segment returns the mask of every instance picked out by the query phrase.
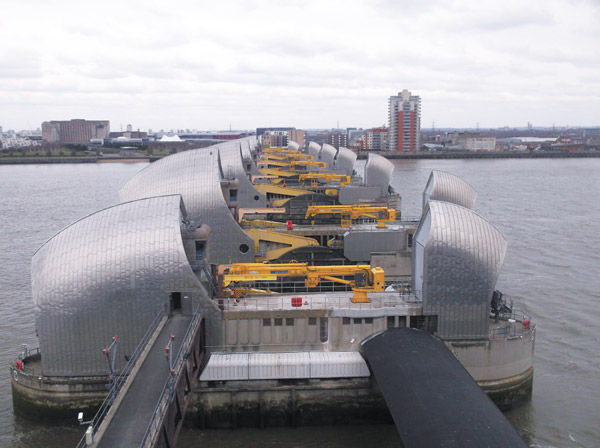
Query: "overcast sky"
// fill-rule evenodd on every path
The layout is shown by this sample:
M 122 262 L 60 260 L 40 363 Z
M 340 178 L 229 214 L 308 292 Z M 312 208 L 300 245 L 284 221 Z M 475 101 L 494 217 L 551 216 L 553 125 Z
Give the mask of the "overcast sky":
M 405 88 L 422 98 L 422 127 L 474 127 L 525 126 L 529 120 L 534 126 L 600 125 L 600 2 L 559 0 L 447 1 L 386 0 L 178 1 L 126 1 L 4 0 L 0 8 L 0 125 L 6 129 L 36 129 L 44 121 L 76 118 L 109 119 L 113 131 L 130 124 L 139 129 L 251 129 L 264 126 L 293 126 L 300 128 L 371 127 L 387 123 L 387 98 Z

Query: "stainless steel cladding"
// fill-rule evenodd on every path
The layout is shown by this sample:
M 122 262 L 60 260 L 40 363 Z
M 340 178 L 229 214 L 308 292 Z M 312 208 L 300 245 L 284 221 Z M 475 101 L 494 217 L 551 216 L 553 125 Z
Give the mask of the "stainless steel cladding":
M 344 147 L 340 147 L 337 156 L 336 161 L 336 165 L 337 169 L 341 170 L 347 175 L 352 176 L 354 172 L 354 166 L 357 156 L 353 151 L 349 149 Z
M 492 224 L 474 212 L 464 207 L 447 202 L 429 201 L 414 238 L 413 279 L 413 288 L 417 296 L 423 300 L 423 315 L 437 315 L 438 326 L 437 333 L 441 339 L 470 339 L 487 338 L 489 334 L 489 318 L 491 297 L 506 253 L 506 239 Z
M 223 195 L 221 184 L 222 175 L 219 164 L 219 144 L 211 147 L 182 152 L 160 159 L 139 172 L 122 187 L 119 194 L 122 201 L 128 201 L 143 198 L 168 194 L 181 194 L 190 220 L 198 224 L 207 224 L 211 229 L 207 258 L 211 263 L 222 264 L 230 262 L 254 262 L 254 242 L 241 228 L 234 218 Z M 229 203 L 234 198 L 229 197 Z
M 250 175 L 259 175 L 261 174 L 254 162 L 254 155 L 256 151 L 257 143 L 257 139 L 254 135 L 240 140 L 241 149 L 242 157 L 242 162 L 244 166 L 246 172 Z
M 36 313 L 36 323 L 42 356 L 43 373 L 47 376 L 72 376 L 105 375 L 108 369 L 107 362 L 102 353 L 102 348 L 110 344 L 113 336 L 118 335 L 117 369 L 124 365 L 124 354 L 131 354 L 157 313 L 169 302 L 171 292 L 198 291 L 201 287 L 190 266 L 184 250 L 181 227 L 185 212 L 179 194 L 133 201 L 102 210 L 78 221 L 61 231 L 49 240 L 32 256 L 32 290 Z
M 364 182 L 366 186 L 373 187 L 380 187 L 382 197 L 386 196 L 388 192 L 388 188 L 391 176 L 395 166 L 390 161 L 383 157 L 376 154 L 370 153 L 365 166 L 364 177 Z
M 326 163 L 328 171 L 335 168 L 334 163 L 337 152 L 336 148 L 328 144 L 323 144 L 320 154 L 320 160 Z
M 288 139 L 287 149 L 298 151 L 300 150 L 300 145 L 296 142 L 289 140 Z
M 427 202 L 431 200 L 449 202 L 471 209 L 473 208 L 477 195 L 477 193 L 473 187 L 461 178 L 457 176 L 447 172 L 437 170 L 433 170 L 431 173 L 425 189 L 423 193 L 423 210 L 425 210 Z
M 320 160 L 319 158 L 321 150 L 321 146 L 315 142 L 310 141 L 307 150 L 309 155 L 312 155 L 314 158 L 314 160 Z
M 239 182 L 239 189 L 237 192 L 237 206 L 243 208 L 257 208 L 266 207 L 266 196 L 255 189 L 249 179 L 247 170 L 242 162 L 242 156 L 240 150 L 240 144 L 236 141 L 217 145 L 215 146 L 218 147 L 223 175 L 226 179 L 237 179 Z

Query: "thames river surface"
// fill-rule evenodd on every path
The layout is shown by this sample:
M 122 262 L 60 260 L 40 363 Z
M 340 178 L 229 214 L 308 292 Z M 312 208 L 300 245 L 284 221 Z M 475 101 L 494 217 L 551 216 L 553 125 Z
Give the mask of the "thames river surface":
M 479 192 L 474 210 L 498 227 L 508 240 L 508 253 L 496 288 L 515 301 L 515 307 L 530 315 L 537 326 L 533 396 L 531 403 L 505 414 L 531 447 L 598 447 L 600 443 L 600 159 L 504 159 L 500 160 L 396 160 L 392 184 L 402 197 L 403 216 L 418 216 L 421 211 L 421 195 L 432 168 L 447 171 L 462 177 Z M 0 166 L 0 307 L 0 404 L 0 447 L 39 447 L 61 448 L 75 445 L 84 430 L 80 426 L 62 427 L 34 423 L 13 414 L 8 364 L 21 351 L 21 344 L 37 347 L 34 326 L 34 310 L 30 288 L 30 259 L 35 250 L 58 231 L 77 219 L 118 202 L 117 189 L 147 164 L 120 164 L 108 164 Z M 393 425 L 342 427 L 242 429 L 233 431 L 183 430 L 178 443 L 179 447 L 335 447 L 398 446 L 399 438 Z

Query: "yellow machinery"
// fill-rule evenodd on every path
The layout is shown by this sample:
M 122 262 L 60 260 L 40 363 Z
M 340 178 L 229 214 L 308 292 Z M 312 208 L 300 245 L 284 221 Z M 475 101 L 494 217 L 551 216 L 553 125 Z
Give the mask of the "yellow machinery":
M 308 154 L 301 153 L 297 153 L 275 154 L 266 154 L 260 158 L 263 161 L 269 161 L 273 160 L 282 161 L 287 161 L 288 163 L 293 160 L 313 160 L 313 156 Z
M 281 147 L 268 147 L 270 148 L 266 148 L 262 149 L 262 153 L 265 154 L 275 154 L 279 155 L 294 154 L 302 154 L 299 150 L 289 149 Z
M 292 197 L 294 197 L 306 194 L 310 192 L 305 189 L 293 188 L 281 185 L 282 186 L 271 184 L 255 184 L 254 187 L 255 189 L 266 196 L 268 201 L 270 201 L 276 207 L 280 206 Z
M 284 178 L 289 177 L 295 176 L 298 174 L 296 173 L 291 171 L 285 170 L 282 169 L 284 168 L 270 168 L 265 167 L 261 168 L 258 168 L 258 170 L 262 175 L 269 176 L 275 176 Z
M 299 175 L 299 182 L 303 184 L 303 181 L 310 180 L 310 184 L 311 188 L 319 187 L 319 183 L 322 179 L 325 183 L 334 181 L 339 183 L 341 188 L 342 187 L 351 182 L 351 177 L 347 175 L 330 173 L 305 173 Z
M 281 277 L 304 277 L 306 287 L 316 287 L 322 279 L 351 286 L 354 292 L 352 303 L 369 303 L 368 293 L 379 291 L 384 291 L 384 271 L 379 267 L 372 268 L 368 265 L 309 266 L 308 263 L 289 263 L 277 264 L 255 263 L 237 263 L 224 268 L 223 273 L 224 287 L 228 287 L 231 283 L 263 281 L 274 281 Z M 354 281 L 346 280 L 340 277 L 354 275 Z
M 278 232 L 270 230 L 251 228 L 243 230 L 254 240 L 255 258 L 256 262 L 265 261 L 270 261 L 275 260 L 290 251 L 301 247 L 314 246 L 320 245 L 315 239 L 293 234 L 286 232 Z
M 325 162 L 322 162 L 310 160 L 295 160 L 290 162 L 290 170 L 295 172 L 299 170 L 307 170 L 310 168 L 317 168 L 318 171 L 324 170 L 327 166 Z
M 285 213 L 286 209 L 284 208 L 239 208 L 237 211 L 238 222 L 242 222 L 245 216 L 264 216 L 268 214 L 276 213 L 280 214 Z
M 385 228 L 387 223 L 396 221 L 396 210 L 382 206 L 360 205 L 324 205 L 322 206 L 308 206 L 305 217 L 306 219 L 323 214 L 332 214 L 341 216 L 341 227 L 345 228 L 350 227 L 352 221 L 361 218 L 369 218 L 377 220 L 377 228 Z

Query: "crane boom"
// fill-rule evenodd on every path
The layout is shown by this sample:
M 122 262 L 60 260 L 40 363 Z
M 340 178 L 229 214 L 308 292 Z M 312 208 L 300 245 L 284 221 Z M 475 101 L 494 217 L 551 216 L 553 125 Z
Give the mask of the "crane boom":
M 225 288 L 234 282 L 273 281 L 280 277 L 304 277 L 306 287 L 316 287 L 321 280 L 327 280 L 351 286 L 354 292 L 351 302 L 370 302 L 367 293 L 384 290 L 384 271 L 379 267 L 373 268 L 369 265 L 343 265 L 321 266 L 311 266 L 306 263 L 284 263 L 278 264 L 256 263 L 238 263 L 222 267 L 224 284 Z M 347 280 L 340 277 L 354 275 L 354 280 Z
M 299 180 L 302 184 L 306 180 L 311 180 L 311 187 L 318 187 L 320 179 L 325 182 L 329 182 L 334 181 L 339 182 L 341 188 L 342 187 L 351 182 L 351 177 L 347 175 L 342 174 L 328 173 L 304 173 L 299 175 Z
M 362 217 L 376 219 L 378 228 L 385 228 L 387 223 L 396 221 L 396 210 L 383 206 L 361 205 L 316 205 L 314 206 L 308 206 L 305 217 L 305 219 L 324 214 L 332 214 L 341 216 L 341 227 L 349 227 L 352 221 Z

